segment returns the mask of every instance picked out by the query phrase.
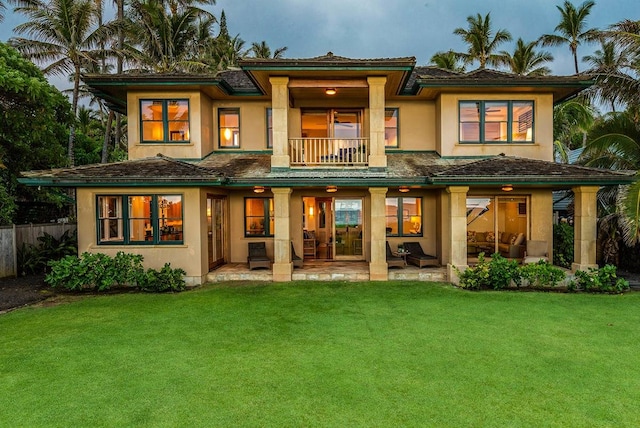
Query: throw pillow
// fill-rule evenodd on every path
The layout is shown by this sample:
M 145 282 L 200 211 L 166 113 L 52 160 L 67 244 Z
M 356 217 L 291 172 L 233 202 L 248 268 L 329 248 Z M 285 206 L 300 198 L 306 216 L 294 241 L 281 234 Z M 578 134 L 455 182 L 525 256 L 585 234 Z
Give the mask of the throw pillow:
M 467 231 L 467 238 L 468 242 L 476 242 L 476 232 L 474 231 Z
M 476 235 L 476 242 L 486 242 L 486 236 L 485 232 L 477 232 Z
M 487 242 L 494 242 L 495 240 L 495 236 L 494 232 L 487 232 L 486 237 Z
M 516 239 L 517 239 L 517 235 L 512 235 L 511 238 L 510 243 L 511 245 L 515 245 Z

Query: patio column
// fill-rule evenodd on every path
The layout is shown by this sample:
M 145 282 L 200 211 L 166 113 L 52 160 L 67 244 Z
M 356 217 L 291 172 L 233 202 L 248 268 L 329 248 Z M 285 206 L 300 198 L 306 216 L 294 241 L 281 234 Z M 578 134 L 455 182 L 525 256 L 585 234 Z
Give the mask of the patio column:
M 271 159 L 271 168 L 290 168 L 290 158 L 288 148 L 288 105 L 289 107 L 288 77 L 270 77 L 270 81 L 272 88 L 272 121 L 273 143 L 273 151 Z
M 594 186 L 577 186 L 572 189 L 574 193 L 574 262 L 572 265 L 572 271 L 581 270 L 586 270 L 591 267 L 597 267 L 596 258 L 597 216 L 597 192 L 600 187 Z
M 448 278 L 451 283 L 455 284 L 459 284 L 459 279 L 454 268 L 455 265 L 459 270 L 464 270 L 468 267 L 467 262 L 467 222 L 466 205 L 467 193 L 470 187 L 464 186 L 450 186 L 446 189 L 449 195 L 449 213 L 448 217 L 449 227 L 449 262 L 447 265 Z
M 385 91 L 386 77 L 367 77 L 369 88 L 369 119 L 370 125 L 369 140 L 369 168 L 387 168 L 387 161 L 385 151 Z
M 273 281 L 287 282 L 292 280 L 293 265 L 291 261 L 290 216 L 290 197 L 292 192 L 292 188 L 272 188 L 272 192 L 274 196 L 274 225 L 275 229 L 274 240 L 274 253 L 273 276 Z
M 384 281 L 388 280 L 388 267 L 386 261 L 386 202 L 385 200 L 388 188 L 369 188 L 371 199 L 370 209 L 371 211 L 371 223 L 370 227 L 371 235 L 371 244 L 369 274 L 371 281 Z

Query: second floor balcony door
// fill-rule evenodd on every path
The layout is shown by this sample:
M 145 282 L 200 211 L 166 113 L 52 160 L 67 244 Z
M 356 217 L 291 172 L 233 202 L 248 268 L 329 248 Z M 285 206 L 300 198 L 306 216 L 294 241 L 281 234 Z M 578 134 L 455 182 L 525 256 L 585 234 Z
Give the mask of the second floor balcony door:
M 328 110 L 307 110 L 302 112 L 302 138 L 309 138 L 355 139 L 361 138 L 362 120 L 362 115 L 360 110 L 341 109 L 330 109 Z

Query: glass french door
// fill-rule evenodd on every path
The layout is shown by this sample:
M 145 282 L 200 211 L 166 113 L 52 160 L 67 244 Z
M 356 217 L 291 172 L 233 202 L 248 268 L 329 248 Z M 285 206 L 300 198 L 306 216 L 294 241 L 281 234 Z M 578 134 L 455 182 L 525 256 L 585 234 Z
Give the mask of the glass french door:
M 207 195 L 207 236 L 209 269 L 212 270 L 224 263 L 224 220 L 225 198 L 211 195 Z
M 336 238 L 333 240 L 335 259 L 340 260 L 361 260 L 364 258 L 363 239 L 364 235 L 363 226 L 363 202 L 362 198 L 346 198 L 337 197 L 333 199 L 333 236 Z

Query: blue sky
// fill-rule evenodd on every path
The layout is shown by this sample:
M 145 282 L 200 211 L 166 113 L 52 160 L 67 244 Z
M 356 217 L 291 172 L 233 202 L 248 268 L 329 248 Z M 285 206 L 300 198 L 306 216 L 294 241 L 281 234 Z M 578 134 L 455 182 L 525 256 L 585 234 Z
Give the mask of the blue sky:
M 509 29 L 515 41 L 499 48 L 511 51 L 518 36 L 527 41 L 536 40 L 541 34 L 552 33 L 561 16 L 555 5 L 562 5 L 562 0 L 324 0 L 218 0 L 213 10 L 217 16 L 223 8 L 227 16 L 229 30 L 232 35 L 238 34 L 248 43 L 265 40 L 272 49 L 287 46 L 286 57 L 295 58 L 319 56 L 331 51 L 337 55 L 356 58 L 370 58 L 416 56 L 418 65 L 426 65 L 436 51 L 463 50 L 464 46 L 459 36 L 452 35 L 456 27 L 467 27 L 466 16 L 491 12 L 493 29 Z M 605 28 L 624 19 L 640 20 L 640 11 L 635 0 L 597 0 L 587 21 L 590 27 Z M 550 67 L 555 75 L 573 74 L 573 63 L 567 46 L 547 49 L 556 57 Z M 0 28 L 0 40 L 5 41 L 13 35 L 12 30 L 23 18 L 8 11 Z M 584 46 L 577 51 L 580 57 L 592 52 L 596 46 Z M 68 86 L 64 79 L 51 79 L 60 88 Z M 578 6 L 582 1 L 573 1 Z

